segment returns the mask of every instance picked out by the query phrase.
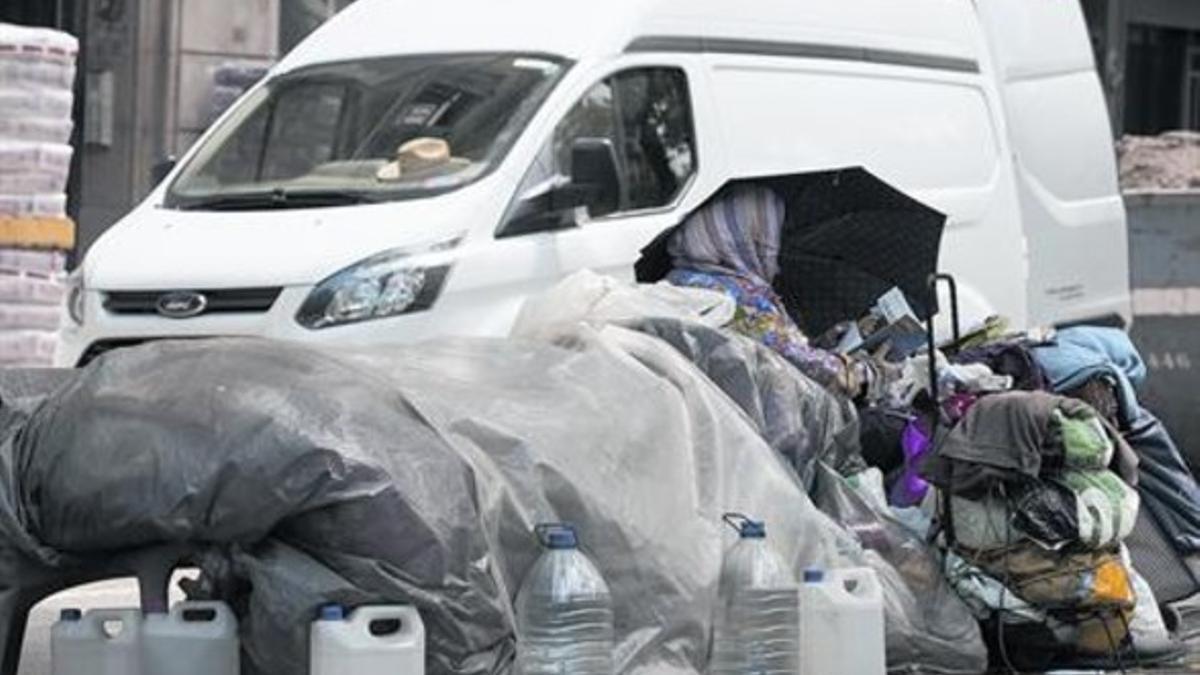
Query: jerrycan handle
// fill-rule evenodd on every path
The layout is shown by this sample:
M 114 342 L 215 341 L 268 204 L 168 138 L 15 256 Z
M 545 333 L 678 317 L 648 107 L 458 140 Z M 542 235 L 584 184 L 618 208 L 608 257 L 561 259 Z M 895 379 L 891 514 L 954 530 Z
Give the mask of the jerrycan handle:
M 137 609 L 118 609 L 101 608 L 90 610 L 83 615 L 82 620 L 93 634 L 114 642 L 127 643 L 136 641 L 138 630 L 138 622 L 141 612 Z
M 743 514 L 735 512 L 727 512 L 722 516 L 722 520 L 737 532 L 742 539 L 760 539 L 765 538 L 766 534 L 764 521 L 755 520 Z
M 188 601 L 176 603 L 170 610 L 172 620 L 182 623 L 214 623 L 224 618 L 232 618 L 232 611 L 224 602 L 214 601 Z
M 363 606 L 355 610 L 351 616 L 351 622 L 373 639 L 388 642 L 407 642 L 419 639 L 423 633 L 423 625 L 418 612 L 412 607 Z
M 871 569 L 867 568 L 845 569 L 835 570 L 835 584 L 838 590 L 853 598 L 860 600 L 869 600 L 879 597 L 881 593 L 881 588 L 877 577 Z

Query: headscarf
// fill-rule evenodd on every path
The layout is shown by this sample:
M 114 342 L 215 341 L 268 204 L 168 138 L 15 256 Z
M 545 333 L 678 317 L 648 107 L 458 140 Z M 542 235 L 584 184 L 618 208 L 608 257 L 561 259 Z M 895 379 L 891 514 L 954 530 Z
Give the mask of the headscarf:
M 808 346 L 807 339 L 787 312 L 771 284 L 779 270 L 778 257 L 786 204 L 775 192 L 765 187 L 746 185 L 728 189 L 689 216 L 667 245 L 673 269 L 667 278 L 672 284 L 720 290 L 732 295 L 738 307 L 730 328 L 770 347 L 787 358 L 805 374 L 823 385 L 848 390 L 852 387 L 845 362 L 835 354 Z
M 764 187 L 750 185 L 731 188 L 692 214 L 667 245 L 674 267 L 743 278 L 773 294 L 771 283 L 778 272 L 778 256 L 786 205 L 774 191 Z

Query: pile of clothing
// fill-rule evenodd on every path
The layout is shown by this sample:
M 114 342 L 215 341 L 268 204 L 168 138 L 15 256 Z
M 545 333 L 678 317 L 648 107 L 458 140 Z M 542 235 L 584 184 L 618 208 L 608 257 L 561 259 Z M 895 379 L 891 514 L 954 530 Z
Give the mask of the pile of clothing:
M 1018 599 L 1045 614 L 1060 643 L 1080 654 L 1101 656 L 1115 652 L 1126 635 L 1136 599 L 1131 573 L 1119 545 L 1131 533 L 1139 507 L 1138 493 L 1117 472 L 1136 480 L 1136 459 L 1115 430 L 1110 430 L 1091 407 L 1078 400 L 1040 392 L 1012 392 L 981 397 L 940 441 L 935 454 L 925 463 L 925 475 L 942 492 L 947 545 L 959 558 L 1000 583 Z

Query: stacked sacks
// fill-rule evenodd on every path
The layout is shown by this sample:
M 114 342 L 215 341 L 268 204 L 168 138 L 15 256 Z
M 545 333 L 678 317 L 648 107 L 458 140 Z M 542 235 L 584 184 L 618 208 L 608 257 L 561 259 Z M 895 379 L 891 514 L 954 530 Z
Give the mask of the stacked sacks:
M 54 353 L 61 301 L 65 291 L 62 281 L 65 254 L 74 244 L 74 224 L 66 215 L 66 186 L 73 150 L 68 142 L 72 131 L 71 115 L 78 43 L 74 37 L 57 31 L 27 28 L 0 23 L 0 366 L 48 366 Z
M 980 398 L 948 434 L 925 466 L 925 475 L 948 498 L 944 501 L 948 546 L 962 560 L 1042 616 L 1054 639 L 1047 647 L 1049 660 L 1062 656 L 1102 656 L 1115 652 L 1126 635 L 1136 597 L 1131 572 L 1122 556 L 1121 542 L 1132 531 L 1139 507 L 1139 496 L 1127 481 L 1136 481 L 1136 461 L 1126 443 L 1083 401 L 1039 392 L 1013 392 Z

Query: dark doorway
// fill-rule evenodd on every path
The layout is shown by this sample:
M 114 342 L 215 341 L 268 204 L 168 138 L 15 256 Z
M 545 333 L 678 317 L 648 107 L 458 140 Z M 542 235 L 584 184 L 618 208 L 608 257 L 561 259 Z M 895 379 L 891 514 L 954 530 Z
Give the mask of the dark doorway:
M 1151 135 L 1171 130 L 1195 128 L 1196 120 L 1192 111 L 1200 108 L 1200 103 L 1193 104 L 1192 97 L 1200 98 L 1200 91 L 1192 88 L 1200 86 L 1200 76 L 1193 77 L 1194 66 L 1200 66 L 1200 32 L 1135 24 L 1129 27 L 1125 111 L 1125 131 L 1129 133 Z

